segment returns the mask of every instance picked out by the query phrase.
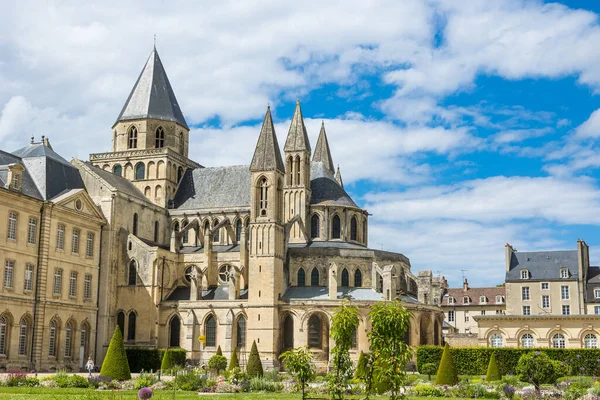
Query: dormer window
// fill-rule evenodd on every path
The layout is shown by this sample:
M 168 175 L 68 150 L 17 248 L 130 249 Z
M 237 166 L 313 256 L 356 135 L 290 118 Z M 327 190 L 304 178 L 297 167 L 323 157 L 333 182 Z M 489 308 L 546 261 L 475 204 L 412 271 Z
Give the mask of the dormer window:
M 13 176 L 13 180 L 12 185 L 14 189 L 18 190 L 20 187 L 20 174 L 16 173 L 14 173 Z
M 520 271 L 521 277 L 521 279 L 529 279 L 529 271 L 525 269 L 524 269 Z
M 486 303 L 486 297 L 484 296 L 480 296 L 480 303 Z
M 503 297 L 499 295 L 497 296 L 496 297 L 496 303 L 499 304 L 503 303 Z
M 560 277 L 563 278 L 567 278 L 569 277 L 569 273 L 567 268 L 561 268 L 560 271 Z
M 470 300 L 468 296 L 464 296 L 463 299 L 463 304 L 469 304 L 470 302 Z
M 455 301 L 454 297 L 450 296 L 448 298 L 448 304 L 454 304 L 455 302 Z
M 7 182 L 10 190 L 20 191 L 21 189 L 22 177 L 22 173 L 24 169 L 22 165 L 18 164 L 10 164 L 8 167 L 8 171 Z
M 600 289 L 594 289 L 594 298 L 596 299 L 600 299 Z

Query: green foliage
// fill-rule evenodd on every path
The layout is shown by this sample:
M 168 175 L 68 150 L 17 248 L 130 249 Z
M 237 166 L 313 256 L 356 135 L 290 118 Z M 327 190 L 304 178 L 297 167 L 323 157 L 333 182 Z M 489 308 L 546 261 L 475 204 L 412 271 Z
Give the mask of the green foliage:
M 361 351 L 357 362 L 357 366 L 355 372 L 355 378 L 363 381 L 366 376 L 368 365 L 368 356 L 362 351 Z
M 222 352 L 220 345 L 217 348 L 216 355 L 222 356 L 223 355 Z
M 536 352 L 531 351 L 522 355 L 517 364 L 517 371 L 520 380 L 532 383 L 535 387 L 537 392 L 542 383 L 554 383 L 557 377 L 555 375 L 555 366 L 550 358 L 544 352 L 534 351 Z
M 18 370 L 9 370 L 7 377 L 4 381 L 0 380 L 0 386 L 17 387 L 19 386 L 24 387 L 34 387 L 39 385 L 39 379 L 35 377 L 28 377 L 26 373 L 22 371 Z
M 186 391 L 197 391 L 210 385 L 209 384 L 207 379 L 207 375 L 198 373 L 193 370 L 185 372 L 176 375 L 175 379 L 172 381 L 175 388 Z
M 446 343 L 439 366 L 436 376 L 435 384 L 440 385 L 454 385 L 459 382 L 458 375 L 454 358 L 450 350 L 450 346 Z
M 478 383 L 472 384 L 466 383 L 462 383 L 458 385 L 453 387 L 452 387 L 447 395 L 458 398 L 481 398 L 496 399 L 500 398 L 500 394 L 496 389 L 489 390 L 484 384 Z
M 248 377 L 246 373 L 242 371 L 240 367 L 235 367 L 227 370 L 227 379 L 228 383 L 232 384 L 241 385 L 248 381 Z
M 445 391 L 441 388 L 434 386 L 430 384 L 420 384 L 413 387 L 411 392 L 414 396 L 423 397 L 445 397 Z
M 348 381 L 353 377 L 353 363 L 350 357 L 349 351 L 352 347 L 354 336 L 357 331 L 359 322 L 358 309 L 356 306 L 351 306 L 345 301 L 334 313 L 331 320 L 331 337 L 335 341 L 335 345 L 331 351 L 333 358 L 333 367 L 328 376 L 328 390 L 333 399 L 342 400 L 345 392 L 350 388 Z
M 486 376 L 486 382 L 489 382 L 501 380 L 502 376 L 501 376 L 496 360 L 496 356 L 493 352 L 489 362 L 487 371 Z
M 246 367 L 247 374 L 251 377 L 261 377 L 263 374 L 263 368 L 258 351 L 257 346 L 254 340 L 251 350 Z
M 239 364 L 237 356 L 237 352 L 235 348 L 233 350 L 227 371 L 230 371 L 235 368 L 239 368 Z
M 137 373 L 150 370 L 157 371 L 161 368 L 162 360 L 167 349 L 143 348 L 139 348 L 127 348 L 126 350 L 128 362 L 132 373 Z M 169 348 L 171 362 L 173 366 L 182 366 L 185 364 L 186 356 L 186 350 L 181 348 Z
M 306 391 L 305 391 L 307 383 L 313 379 L 315 375 L 315 370 L 312 361 L 312 354 L 308 348 L 309 347 L 298 347 L 285 352 L 280 357 L 286 369 L 296 377 L 302 393 L 302 399 L 306 399 Z
M 372 306 L 369 315 L 372 329 L 369 335 L 370 347 L 373 354 L 373 368 L 377 368 L 377 374 L 373 373 L 372 376 L 377 378 L 374 382 L 389 382 L 390 399 L 394 400 L 400 396 L 402 388 L 406 375 L 406 366 L 412 357 L 412 351 L 409 345 L 404 342 L 404 336 L 409 328 L 411 313 L 398 301 L 391 302 L 381 302 Z M 367 397 L 370 384 L 367 384 Z
M 250 390 L 253 392 L 280 392 L 283 388 L 283 384 L 279 382 L 275 382 L 268 380 L 263 377 L 255 377 L 250 380 Z
M 167 348 L 163 355 L 160 369 L 164 372 L 165 371 L 171 370 L 173 367 L 172 358 L 171 360 L 169 348 L 168 350 Z
M 220 373 L 220 372 L 225 370 L 227 366 L 227 361 L 226 357 L 221 355 L 215 354 L 210 358 L 208 363 L 208 367 L 216 373 Z
M 124 346 L 122 334 L 120 328 L 116 326 L 112 337 L 104 360 L 101 367 L 100 375 L 108 377 L 114 380 L 119 380 L 119 381 L 131 379 L 131 375 L 127 357 Z
M 135 389 L 138 390 L 144 387 L 149 387 L 155 384 L 158 380 L 157 376 L 155 374 L 146 372 L 142 372 L 138 377 L 135 382 Z
M 422 373 L 428 375 L 429 380 L 431 380 L 431 376 L 436 374 L 438 369 L 438 367 L 436 364 L 432 363 L 427 363 L 422 366 Z

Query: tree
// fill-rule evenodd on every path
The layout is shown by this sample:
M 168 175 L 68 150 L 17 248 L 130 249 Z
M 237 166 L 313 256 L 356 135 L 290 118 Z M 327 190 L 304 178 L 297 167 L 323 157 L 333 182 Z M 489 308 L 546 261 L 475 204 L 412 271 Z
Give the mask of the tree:
M 112 337 L 104 360 L 101 367 L 100 375 L 119 381 L 131 379 L 131 374 L 124 346 L 122 334 L 120 328 L 116 326 Z
M 161 371 L 167 371 L 172 369 L 173 367 L 173 359 L 172 361 L 171 353 L 167 347 L 164 352 L 161 364 Z
M 237 356 L 237 352 L 235 348 L 233 350 L 227 371 L 230 371 L 234 369 L 235 368 L 239 368 L 239 364 Z
M 315 370 L 312 361 L 312 354 L 306 346 L 292 349 L 281 354 L 280 358 L 284 364 L 285 368 L 291 373 L 295 375 L 301 390 L 303 400 L 307 397 L 305 391 L 307 383 L 313 379 L 315 375 Z
M 263 377 L 263 368 L 258 351 L 256 341 L 254 341 L 251 350 L 246 367 L 247 374 L 251 377 Z
M 372 306 L 369 314 L 372 328 L 369 334 L 370 347 L 373 355 L 372 368 L 376 369 L 372 376 L 377 377 L 377 381 L 389 381 L 390 400 L 395 400 L 401 396 L 401 390 L 406 378 L 406 366 L 412 357 L 412 349 L 404 340 L 405 335 L 409 328 L 411 314 L 398 300 L 390 302 L 381 302 Z
M 568 369 L 562 368 L 562 366 L 559 362 L 551 360 L 546 353 L 536 351 L 523 354 L 519 359 L 516 367 L 516 371 L 521 381 L 532 383 L 535 386 L 536 392 L 539 392 L 540 384 L 545 383 L 554 383 L 558 374 L 571 373 Z
M 341 400 L 348 387 L 348 380 L 352 378 L 353 374 L 353 363 L 350 357 L 349 351 L 354 343 L 359 323 L 358 308 L 355 306 L 351 306 L 345 301 L 334 313 L 331 320 L 331 337 L 335 340 L 335 345 L 331 351 L 333 358 L 333 370 L 328 374 L 329 392 L 332 398 Z
M 489 382 L 501 380 L 502 377 L 500 373 L 499 368 L 497 364 L 495 352 L 493 352 L 489 362 L 487 371 L 486 376 L 486 382 Z
M 453 356 L 452 355 L 448 343 L 446 343 L 443 351 L 441 360 L 438 369 L 435 382 L 436 385 L 456 385 L 459 381 L 458 375 Z
M 227 367 L 227 358 L 221 355 L 215 354 L 210 358 L 208 363 L 208 367 L 212 370 L 217 374 L 218 374 L 222 371 Z
M 425 363 L 421 368 L 421 373 L 428 375 L 428 378 L 430 382 L 431 380 L 431 376 L 436 374 L 438 368 L 435 363 Z

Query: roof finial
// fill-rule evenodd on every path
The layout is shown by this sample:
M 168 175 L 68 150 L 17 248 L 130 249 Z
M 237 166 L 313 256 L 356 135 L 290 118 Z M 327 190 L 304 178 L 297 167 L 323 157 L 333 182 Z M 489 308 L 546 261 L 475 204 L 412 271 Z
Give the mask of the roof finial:
M 154 49 L 156 49 L 156 34 L 154 34 Z
M 31 137 L 31 142 L 29 143 L 33 144 L 34 142 L 34 136 Z

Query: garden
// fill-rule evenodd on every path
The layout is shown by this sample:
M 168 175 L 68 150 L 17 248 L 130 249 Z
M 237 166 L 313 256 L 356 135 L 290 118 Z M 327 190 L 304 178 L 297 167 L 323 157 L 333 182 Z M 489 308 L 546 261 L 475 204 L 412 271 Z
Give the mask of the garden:
M 371 329 L 369 335 L 370 353 L 361 353 L 355 365 L 350 356 L 354 333 L 358 325 L 358 310 L 346 302 L 333 314 L 330 334 L 335 343 L 329 373 L 324 375 L 316 374 L 310 349 L 303 347 L 293 348 L 280 356 L 284 371 L 264 370 L 255 342 L 244 369 L 240 367 L 235 350 L 228 360 L 219 349 L 206 365 L 194 366 L 186 364 L 184 349 L 125 349 L 120 329 L 116 327 L 100 372 L 89 377 L 61 372 L 41 377 L 34 372 L 10 371 L 0 379 L 0 399 L 166 399 L 195 399 L 204 394 L 216 399 L 251 398 L 259 400 L 324 399 L 342 400 L 347 399 L 451 398 L 526 399 L 600 399 L 600 350 L 588 349 L 456 348 L 432 346 L 410 347 L 402 340 L 409 325 L 410 314 L 399 301 L 375 304 L 370 311 Z M 407 372 L 408 366 L 416 360 L 416 372 Z

